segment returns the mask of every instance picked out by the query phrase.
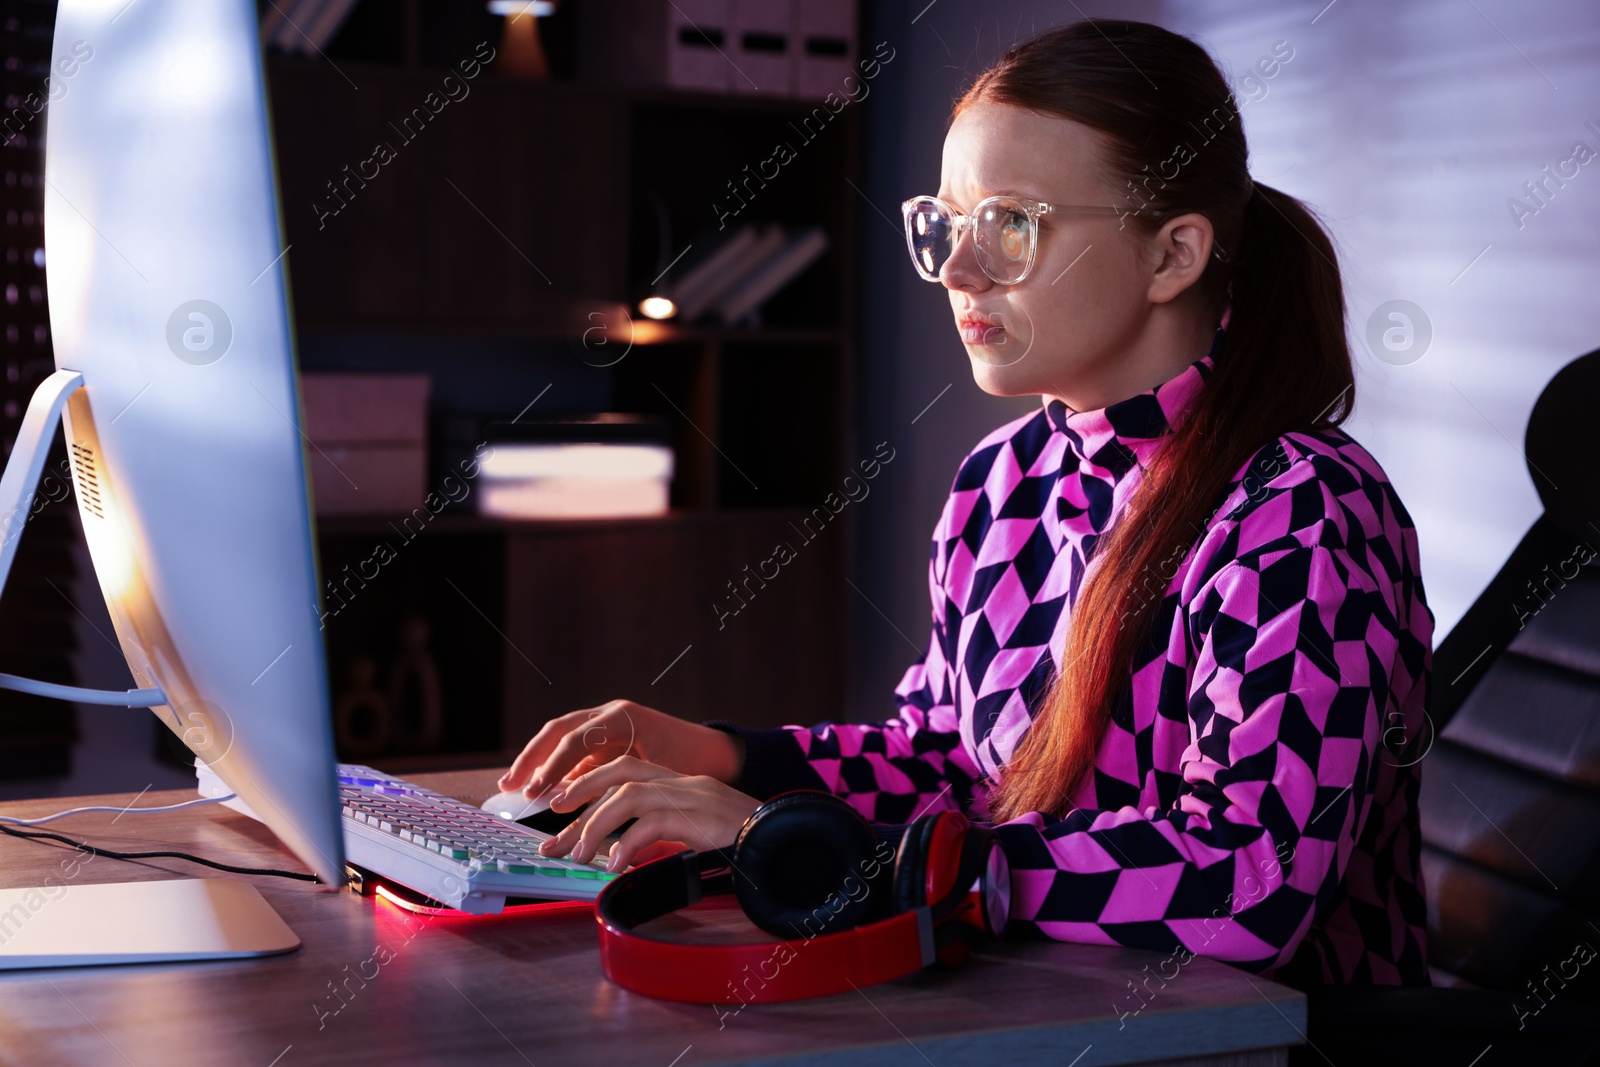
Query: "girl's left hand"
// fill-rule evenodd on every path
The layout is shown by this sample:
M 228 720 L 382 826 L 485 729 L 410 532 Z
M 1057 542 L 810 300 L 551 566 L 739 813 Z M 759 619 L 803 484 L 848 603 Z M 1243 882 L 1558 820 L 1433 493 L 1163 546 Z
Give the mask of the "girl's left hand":
M 761 802 L 708 775 L 687 776 L 631 756 L 620 756 L 575 778 L 549 803 L 552 811 L 569 811 L 591 801 L 595 802 L 577 819 L 539 847 L 546 856 L 567 856 L 577 862 L 587 862 L 616 828 L 629 819 L 636 820 L 611 849 L 608 869 L 613 871 L 689 848 L 703 852 L 732 845 L 747 818 Z

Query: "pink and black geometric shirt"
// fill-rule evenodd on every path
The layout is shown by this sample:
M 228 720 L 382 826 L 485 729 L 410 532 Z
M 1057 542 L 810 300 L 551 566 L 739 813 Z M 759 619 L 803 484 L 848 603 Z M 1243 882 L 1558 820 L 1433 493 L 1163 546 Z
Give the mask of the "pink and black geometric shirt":
M 1085 780 L 1064 819 L 1033 812 L 995 827 L 1013 872 L 1009 934 L 1206 955 L 1305 989 L 1324 984 L 1429 984 L 1417 801 L 1433 627 L 1422 584 L 1415 527 L 1381 467 L 1360 444 L 1336 429 L 1284 434 L 1239 469 L 1199 539 L 1176 550 L 1147 588 L 1162 601 Z M 752 729 L 716 722 L 744 738 L 747 758 L 738 788 L 761 799 L 792 788 L 831 790 L 877 824 L 904 824 L 920 813 L 953 807 L 986 822 L 991 784 L 1017 747 L 1059 666 L 1074 605 L 1098 536 L 1123 509 L 1172 423 L 1204 387 L 1221 352 L 1222 329 L 1209 353 L 1157 387 L 1097 410 L 1075 412 L 1055 398 L 986 436 L 961 464 L 933 535 L 929 576 L 933 623 L 929 645 L 895 689 L 897 715 L 887 721 Z

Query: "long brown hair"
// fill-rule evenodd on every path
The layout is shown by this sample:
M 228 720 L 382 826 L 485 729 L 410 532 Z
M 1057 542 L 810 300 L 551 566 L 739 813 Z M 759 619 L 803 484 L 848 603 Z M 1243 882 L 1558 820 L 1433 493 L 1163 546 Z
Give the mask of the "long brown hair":
M 1196 285 L 1196 297 L 1219 317 L 1225 302 L 1232 302 L 1230 322 L 1211 377 L 1156 455 L 1128 506 L 1092 548 L 1097 561 L 1073 606 L 1061 670 L 1038 706 L 1028 733 L 1002 771 L 989 803 L 995 822 L 1037 811 L 1063 816 L 1095 757 L 1118 700 L 1129 699 L 1133 665 L 1177 565 L 1201 534 L 1233 477 L 1254 453 L 1288 431 L 1332 428 L 1343 422 L 1353 406 L 1353 370 L 1346 338 L 1344 301 L 1335 250 L 1322 226 L 1300 200 L 1251 180 L 1239 106 L 1212 58 L 1195 42 L 1151 24 L 1097 19 L 1056 27 L 1015 45 L 958 100 L 952 116 L 981 101 L 1008 104 L 1081 123 L 1101 134 L 1100 164 L 1118 194 L 1118 206 L 1145 212 L 1125 219 L 1152 233 L 1176 213 L 1199 212 L 1210 221 L 1224 258 L 1212 260 Z

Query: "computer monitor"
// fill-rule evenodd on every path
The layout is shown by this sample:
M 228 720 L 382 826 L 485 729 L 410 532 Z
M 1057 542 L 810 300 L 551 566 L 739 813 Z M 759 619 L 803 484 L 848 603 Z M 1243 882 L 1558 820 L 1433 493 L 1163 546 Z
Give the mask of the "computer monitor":
M 61 404 L 78 505 L 93 565 L 127 663 L 141 688 L 125 702 L 148 705 L 328 885 L 343 884 L 344 863 L 302 420 L 256 10 L 254 0 L 61 0 L 57 15 L 46 129 L 45 252 L 57 374 L 40 389 L 8 467 L 0 508 L 26 516 L 28 465 L 35 477 Z M 21 522 L 8 522 L 2 564 L 8 567 Z

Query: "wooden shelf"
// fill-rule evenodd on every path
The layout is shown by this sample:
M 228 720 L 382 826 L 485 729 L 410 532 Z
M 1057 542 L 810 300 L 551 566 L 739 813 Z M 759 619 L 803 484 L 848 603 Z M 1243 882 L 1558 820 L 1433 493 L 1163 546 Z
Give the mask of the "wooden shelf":
M 627 106 L 787 117 L 808 114 L 825 103 L 820 99 L 802 99 L 766 94 L 716 93 L 665 87 L 613 85 L 570 78 L 526 79 L 497 75 L 491 67 L 469 83 L 474 91 L 479 87 L 490 87 L 493 92 L 544 98 L 581 97 L 596 98 Z M 447 64 L 398 64 L 341 59 L 335 71 L 324 57 L 269 51 L 265 62 L 269 74 L 285 71 L 294 76 L 303 73 L 339 83 L 348 91 L 364 91 L 369 85 L 418 84 L 434 90 L 444 75 L 453 75 L 460 81 L 460 71 Z M 349 89 L 352 81 L 359 90 Z
M 767 328 L 745 329 L 708 326 L 686 326 L 675 323 L 644 320 L 635 322 L 634 339 L 635 345 L 694 344 L 800 346 L 844 345 L 847 339 L 842 330 L 824 328 Z
M 797 507 L 751 508 L 675 508 L 663 515 L 558 519 L 514 519 L 446 511 L 435 516 L 421 532 L 445 535 L 458 534 L 552 533 L 598 531 L 620 531 L 668 526 L 716 525 L 766 516 L 779 521 L 789 521 L 809 514 L 809 509 Z M 320 537 L 361 537 L 394 534 L 398 525 L 406 516 L 366 516 L 339 515 L 316 517 L 316 530 Z
M 557 321 L 545 323 L 501 322 L 431 316 L 425 318 L 375 317 L 367 319 L 297 316 L 296 325 L 303 332 L 326 334 L 396 334 L 459 338 L 476 338 L 539 342 L 572 341 L 574 333 Z M 662 322 L 635 316 L 633 342 L 636 347 L 714 344 L 792 346 L 846 345 L 849 341 L 845 330 L 827 327 L 809 328 L 790 327 L 736 328 L 711 325 L 689 326 L 674 322 Z

